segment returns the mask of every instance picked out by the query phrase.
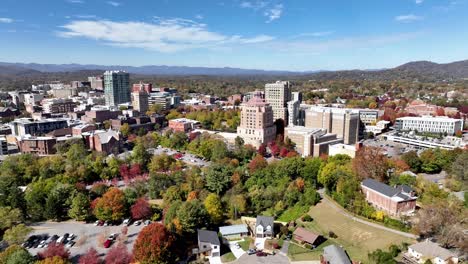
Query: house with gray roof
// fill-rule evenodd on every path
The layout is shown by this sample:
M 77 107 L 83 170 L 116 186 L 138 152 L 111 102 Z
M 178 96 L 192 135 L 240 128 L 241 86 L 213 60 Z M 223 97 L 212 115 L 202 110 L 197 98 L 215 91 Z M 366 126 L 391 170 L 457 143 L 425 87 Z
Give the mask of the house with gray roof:
M 274 218 L 270 216 L 257 216 L 256 220 L 255 231 L 255 236 L 258 238 L 273 238 L 274 236 Z
M 221 244 L 219 240 L 217 232 L 208 230 L 198 230 L 198 253 L 204 256 L 219 257 L 220 255 L 220 248 Z
M 425 240 L 425 241 L 414 244 L 408 247 L 408 250 L 404 257 L 412 261 L 418 263 L 425 263 L 425 261 L 429 260 L 433 263 L 442 264 L 454 263 L 454 264 L 458 263 L 459 260 L 456 254 L 451 251 L 447 249 L 443 248 L 436 243 L 429 240 Z
M 223 238 L 223 243 L 227 243 L 229 240 L 233 240 L 240 239 L 246 236 L 248 236 L 248 228 L 246 224 L 241 224 L 237 225 L 225 226 L 219 227 L 219 231 Z
M 371 204 L 378 210 L 382 210 L 388 214 L 396 216 L 403 214 L 408 214 L 414 212 L 416 206 L 416 202 L 417 198 L 412 188 L 406 185 L 400 185 L 393 187 L 383 183 L 377 181 L 373 179 L 365 179 L 361 184 L 361 188 L 365 196 L 367 201 Z
M 352 264 L 352 263 L 349 257 L 343 248 L 336 245 L 330 245 L 323 248 L 323 253 L 321 257 L 321 263 L 324 264 Z

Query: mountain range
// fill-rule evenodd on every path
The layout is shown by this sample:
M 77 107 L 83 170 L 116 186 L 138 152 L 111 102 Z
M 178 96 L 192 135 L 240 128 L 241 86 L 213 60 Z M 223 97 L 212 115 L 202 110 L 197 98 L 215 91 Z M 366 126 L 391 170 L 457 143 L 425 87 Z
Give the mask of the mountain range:
M 442 64 L 427 61 L 420 61 L 410 62 L 394 68 L 389 69 L 369 70 L 322 71 L 310 71 L 306 72 L 286 71 L 279 71 L 233 68 L 228 67 L 220 68 L 176 66 L 161 66 L 153 65 L 136 67 L 132 66 L 111 65 L 111 66 L 102 65 L 62 64 L 12 63 L 0 62 L 0 76 L 8 77 L 15 76 L 19 77 L 24 76 L 30 77 L 33 76 L 39 76 L 45 73 L 59 73 L 98 72 L 108 70 L 123 70 L 132 74 L 143 75 L 166 75 L 183 76 L 188 75 L 227 76 L 299 76 L 316 79 L 376 79 L 380 80 L 403 79 L 434 80 L 459 79 L 468 78 L 468 60 Z

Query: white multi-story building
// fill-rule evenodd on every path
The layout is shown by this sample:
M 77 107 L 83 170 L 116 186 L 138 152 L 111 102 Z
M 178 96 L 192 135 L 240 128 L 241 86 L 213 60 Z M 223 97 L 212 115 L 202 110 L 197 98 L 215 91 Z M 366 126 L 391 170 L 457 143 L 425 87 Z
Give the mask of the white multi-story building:
M 323 154 L 328 154 L 328 146 L 331 144 L 343 143 L 343 139 L 339 139 L 336 134 L 332 134 L 328 133 L 326 129 L 316 128 L 310 128 L 299 126 L 289 126 L 285 128 L 285 136 L 295 143 L 296 148 L 297 152 L 303 156 L 303 157 L 310 156 L 318 157 Z
M 139 90 L 141 91 L 136 91 L 132 92 L 132 101 L 133 109 L 143 114 L 145 114 L 148 110 L 149 105 L 149 101 L 148 100 L 149 96 L 147 92 L 143 90 Z
M 290 82 L 286 81 L 278 81 L 275 83 L 265 84 L 265 101 L 272 107 L 274 116 L 274 121 L 281 119 L 285 122 L 285 125 L 287 125 L 288 117 L 288 113 L 287 102 L 291 101 L 292 94 L 291 93 L 291 86 Z
M 446 133 L 450 135 L 454 135 L 458 131 L 462 130 L 463 126 L 463 120 L 446 117 L 445 116 L 441 117 L 424 116 L 422 117 L 407 117 L 397 118 L 395 124 L 395 128 L 400 131 L 413 131 L 435 133 Z
M 300 102 L 301 101 L 294 100 L 287 102 L 288 114 L 288 126 L 294 126 L 298 125 Z

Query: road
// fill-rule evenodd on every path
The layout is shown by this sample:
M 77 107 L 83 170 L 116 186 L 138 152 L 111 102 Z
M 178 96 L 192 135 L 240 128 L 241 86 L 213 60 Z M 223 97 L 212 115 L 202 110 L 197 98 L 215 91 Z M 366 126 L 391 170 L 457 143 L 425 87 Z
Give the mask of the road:
M 318 191 L 322 198 L 322 202 L 328 203 L 329 205 L 341 214 L 346 217 L 352 220 L 372 227 L 380 229 L 397 234 L 403 236 L 413 239 L 417 239 L 418 237 L 416 235 L 400 231 L 377 224 L 372 222 L 366 221 L 360 218 L 354 216 L 347 212 L 342 208 L 338 206 L 332 201 L 331 201 L 329 197 L 324 194 L 324 189 L 322 189 Z

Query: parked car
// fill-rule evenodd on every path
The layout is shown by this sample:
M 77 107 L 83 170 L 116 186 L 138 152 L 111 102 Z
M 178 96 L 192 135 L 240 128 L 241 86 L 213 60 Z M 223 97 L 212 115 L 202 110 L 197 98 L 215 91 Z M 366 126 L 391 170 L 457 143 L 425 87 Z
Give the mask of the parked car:
M 71 241 L 75 239 L 76 237 L 76 235 L 72 233 L 71 233 L 68 238 L 68 241 Z
M 254 249 L 249 249 L 248 251 L 247 249 L 247 254 L 250 255 L 252 255 L 256 253 L 257 251 Z
M 109 226 L 110 222 L 109 224 L 109 221 L 105 221 L 104 224 L 104 226 Z
M 151 220 L 146 220 L 145 222 L 144 220 L 144 225 L 147 226 L 150 224 L 151 224 Z
M 109 235 L 108 240 L 111 240 L 112 241 L 116 239 L 118 235 L 117 233 L 113 233 Z
M 103 226 L 104 225 L 104 221 L 100 220 L 98 220 L 93 224 L 96 226 Z
M 242 248 L 241 247 L 239 243 L 235 243 L 235 247 L 238 249 Z
M 64 236 L 60 236 L 56 241 L 56 243 L 59 243 L 60 244 L 64 242 L 65 238 Z
M 131 220 L 130 219 L 126 219 L 123 221 L 123 225 L 125 225 L 129 226 L 131 224 Z
M 134 225 L 137 226 L 141 225 L 142 221 L 138 220 L 134 222 Z
M 104 246 L 103 244 L 104 248 L 108 248 L 112 245 L 112 241 L 108 239 L 104 242 Z
M 74 241 L 70 241 L 65 245 L 67 248 L 71 248 L 75 243 Z

